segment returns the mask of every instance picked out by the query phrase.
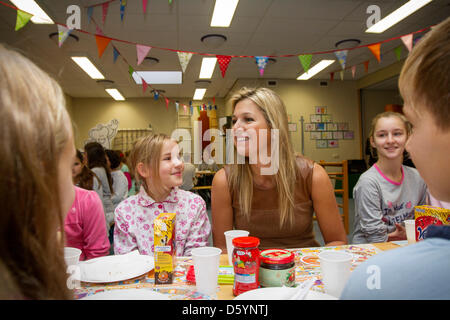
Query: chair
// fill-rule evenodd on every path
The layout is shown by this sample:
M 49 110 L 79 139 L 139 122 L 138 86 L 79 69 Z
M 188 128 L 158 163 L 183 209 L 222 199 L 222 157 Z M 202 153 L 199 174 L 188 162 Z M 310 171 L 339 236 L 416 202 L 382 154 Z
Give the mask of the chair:
M 322 160 L 317 163 L 326 169 L 328 167 L 332 167 L 341 168 L 341 170 L 331 172 L 327 172 L 331 180 L 335 180 L 335 191 L 334 189 L 336 195 L 342 195 L 342 204 L 338 204 L 338 207 L 342 209 L 341 217 L 342 217 L 346 234 L 349 234 L 349 191 L 348 168 L 348 161 L 344 160 L 340 162 L 326 162 Z M 340 181 L 342 183 L 336 183 Z

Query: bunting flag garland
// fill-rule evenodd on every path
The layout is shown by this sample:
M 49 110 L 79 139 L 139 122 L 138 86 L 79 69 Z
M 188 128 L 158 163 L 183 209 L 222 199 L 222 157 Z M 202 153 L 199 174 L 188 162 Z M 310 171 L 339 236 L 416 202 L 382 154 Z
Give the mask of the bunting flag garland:
M 331 72 L 330 75 L 330 81 L 333 82 L 334 78 L 334 72 Z
M 413 35 L 412 33 L 401 37 L 401 39 L 404 45 L 405 45 L 409 52 L 411 52 L 413 45 Z
M 101 35 L 96 35 L 96 41 L 98 49 L 99 58 L 101 58 L 106 48 L 110 42 L 112 38 L 108 38 Z
M 400 61 L 401 60 L 402 50 L 403 49 L 401 45 L 397 47 L 394 50 L 397 60 L 398 61 Z
M 336 56 L 338 59 L 339 63 L 340 63 L 343 70 L 345 69 L 346 62 L 348 51 L 349 50 L 340 50 L 342 51 L 338 51 L 334 52 Z
M 137 52 L 137 65 L 140 65 L 148 53 L 150 51 L 151 47 L 137 44 L 136 46 Z
M 17 15 L 16 22 L 15 31 L 17 31 L 24 27 L 29 21 L 29 20 L 34 16 L 26 12 L 22 11 L 18 9 L 17 11 Z
M 117 49 L 113 46 L 113 62 L 115 63 L 119 55 L 119 53 Z
M 230 62 L 231 58 L 230 56 L 216 55 L 218 61 L 222 76 L 224 79 L 226 71 Z
M 356 65 L 351 67 L 352 75 L 353 80 L 355 78 L 356 70 Z
M 102 4 L 102 24 L 106 23 L 105 22 L 108 10 L 109 3 L 107 2 Z
M 143 79 L 142 80 L 142 85 L 144 95 L 145 93 L 145 92 L 148 86 L 147 82 Z
M 255 56 L 256 63 L 257 63 L 260 74 L 260 76 L 263 76 L 264 72 L 264 70 L 268 62 L 268 57 L 264 56 Z
M 364 62 L 365 72 L 366 74 L 368 72 L 369 60 L 368 60 Z
M 298 57 L 305 72 L 306 74 L 308 71 L 311 63 L 312 57 L 314 55 L 308 54 L 310 55 L 299 55 Z
M 179 58 L 180 64 L 182 68 L 182 72 L 184 73 L 191 58 L 193 54 L 192 53 L 184 52 L 177 52 Z
M 58 46 L 61 47 L 64 42 L 70 34 L 72 31 L 73 30 L 66 27 L 59 25 L 57 25 L 58 31 Z
M 142 0 L 143 13 L 145 14 L 146 12 L 148 0 Z
M 90 24 L 92 18 L 94 7 L 88 7 L 87 10 L 88 20 L 88 24 Z
M 123 19 L 126 5 L 127 5 L 127 0 L 120 0 L 120 14 L 121 20 L 123 23 Z
M 380 52 L 381 43 L 376 43 L 378 44 L 369 45 L 368 48 L 376 58 L 379 63 L 380 63 L 381 59 Z

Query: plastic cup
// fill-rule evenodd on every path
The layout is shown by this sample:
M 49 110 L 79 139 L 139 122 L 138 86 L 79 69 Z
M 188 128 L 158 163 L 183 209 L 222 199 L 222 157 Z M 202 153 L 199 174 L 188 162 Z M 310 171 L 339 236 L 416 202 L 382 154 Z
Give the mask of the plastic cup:
M 407 239 L 409 244 L 415 243 L 416 242 L 415 229 L 415 220 L 406 220 L 404 221 L 405 225 Z
M 202 247 L 200 248 L 194 248 L 191 252 L 193 258 L 195 275 L 196 287 L 197 291 L 210 296 L 215 294 L 217 290 L 218 284 L 219 262 L 222 251 L 221 249 L 213 247 Z
M 233 265 L 232 256 L 234 248 L 232 241 L 234 238 L 241 237 L 246 237 L 249 235 L 249 231 L 241 230 L 231 230 L 224 232 L 224 233 L 226 240 L 226 244 L 228 256 L 228 261 L 231 266 Z
M 344 287 L 350 275 L 353 258 L 352 254 L 346 252 L 336 251 L 322 251 L 318 256 L 319 258 L 322 276 L 322 282 L 324 283 L 325 291 L 326 293 L 339 298 Z
M 69 266 L 78 264 L 80 256 L 82 252 L 80 249 L 71 247 L 64 247 L 64 258 L 67 266 L 69 267 Z

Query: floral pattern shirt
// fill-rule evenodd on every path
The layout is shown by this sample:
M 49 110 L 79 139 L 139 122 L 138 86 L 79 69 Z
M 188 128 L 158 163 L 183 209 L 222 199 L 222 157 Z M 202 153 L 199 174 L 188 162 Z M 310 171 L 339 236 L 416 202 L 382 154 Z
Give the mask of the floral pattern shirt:
M 114 250 L 115 254 L 125 254 L 137 249 L 139 250 L 140 254 L 153 255 L 154 251 L 154 231 L 153 221 L 159 214 L 165 212 L 176 213 L 175 236 L 176 256 L 190 256 L 193 248 L 208 246 L 208 239 L 211 231 L 211 227 L 206 209 L 205 201 L 198 195 L 175 187 L 164 201 L 158 203 L 148 195 L 142 186 L 139 193 L 129 197 L 118 205 L 115 211 Z

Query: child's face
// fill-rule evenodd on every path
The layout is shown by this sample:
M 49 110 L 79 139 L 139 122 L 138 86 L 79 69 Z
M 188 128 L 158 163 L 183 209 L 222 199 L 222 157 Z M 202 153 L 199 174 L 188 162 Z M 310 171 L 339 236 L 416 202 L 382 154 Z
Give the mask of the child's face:
M 75 156 L 74 161 L 72 167 L 72 178 L 76 178 L 82 171 L 83 165 L 80 160 L 79 160 L 77 156 Z
M 377 152 L 379 158 L 391 159 L 397 159 L 401 160 L 405 146 L 407 134 L 404 122 L 399 118 L 395 116 L 390 117 L 383 117 L 379 119 L 376 124 L 374 132 L 373 137 L 371 137 L 371 143 L 372 147 L 376 148 Z
M 412 160 L 428 187 L 432 195 L 439 200 L 449 202 L 450 198 L 450 130 L 444 132 L 436 126 L 433 116 L 425 109 L 418 112 L 405 103 L 403 110 L 406 117 L 411 123 L 413 127 L 412 133 L 409 138 L 406 144 L 406 150 L 410 153 Z
M 184 164 L 180 156 L 180 151 L 178 145 L 175 141 L 171 140 L 165 140 L 162 147 L 160 160 L 159 167 L 159 177 L 164 189 L 169 190 L 174 187 L 182 184 L 182 175 L 184 168 Z

